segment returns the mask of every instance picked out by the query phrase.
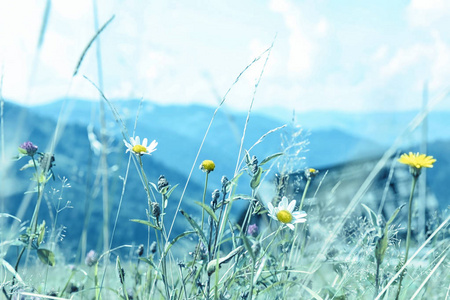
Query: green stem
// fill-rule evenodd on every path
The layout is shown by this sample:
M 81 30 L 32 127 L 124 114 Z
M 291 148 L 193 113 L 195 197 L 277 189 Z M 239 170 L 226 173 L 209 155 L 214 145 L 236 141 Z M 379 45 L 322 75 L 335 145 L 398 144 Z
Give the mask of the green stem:
M 375 282 L 375 291 L 374 298 L 376 298 L 378 294 L 379 290 L 379 275 L 380 267 L 380 263 L 377 259 L 376 273 Z
M 148 199 L 148 203 L 150 210 L 151 208 L 151 197 L 150 190 L 148 182 L 143 166 L 143 161 L 142 163 L 141 155 L 137 155 L 138 157 L 140 167 L 144 182 L 144 187 L 146 191 Z
M 30 233 L 34 234 L 36 232 L 37 228 L 38 219 L 38 215 L 42 198 L 42 193 L 43 185 L 41 188 L 40 180 L 40 176 L 38 171 L 36 162 L 34 158 L 34 156 L 32 156 L 32 158 L 35 170 L 35 174 L 37 182 L 38 188 L 38 197 L 34 211 L 32 218 L 31 225 L 32 232 Z
M 205 199 L 207 190 L 208 179 L 209 173 L 207 170 L 205 180 L 205 184 L 203 196 L 202 202 L 204 206 L 205 203 Z M 203 232 L 204 224 L 204 210 L 202 207 L 202 213 L 201 224 L 201 228 Z
M 253 295 L 254 283 L 254 274 L 256 261 L 254 260 L 252 261 L 251 278 L 251 283 L 249 296 L 249 300 L 252 300 Z
M 304 200 L 308 189 L 310 185 L 311 179 L 311 178 L 312 177 L 308 178 L 305 188 L 303 192 L 303 193 L 300 204 L 299 209 L 299 211 L 301 211 L 303 206 Z
M 408 212 L 408 219 L 407 232 L 406 245 L 406 249 L 404 261 L 402 266 L 405 266 L 408 259 L 409 250 L 411 238 L 411 229 L 412 211 L 413 193 L 414 195 L 415 187 L 417 182 L 418 176 L 413 176 L 413 178 L 410 195 L 409 201 Z M 395 299 L 398 300 L 400 294 L 402 283 L 403 278 L 405 273 L 405 269 L 401 272 L 400 276 L 397 293 Z
M 71 273 L 71 274 L 64 287 L 60 293 L 59 292 L 59 297 L 61 297 L 65 294 L 64 293 L 66 290 L 70 282 L 70 281 L 73 277 L 75 273 L 75 271 L 74 269 Z

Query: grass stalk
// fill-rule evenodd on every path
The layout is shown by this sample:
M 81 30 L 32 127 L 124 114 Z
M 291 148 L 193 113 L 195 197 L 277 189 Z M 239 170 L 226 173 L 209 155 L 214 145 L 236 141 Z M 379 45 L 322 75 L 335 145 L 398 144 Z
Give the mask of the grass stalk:
M 405 256 L 402 266 L 405 266 L 408 259 L 409 250 L 411 241 L 411 232 L 412 212 L 413 208 L 412 205 L 413 201 L 413 197 L 418 177 L 419 176 L 413 176 L 413 178 L 411 186 L 408 209 L 408 219 L 407 232 Z M 405 273 L 406 269 L 402 269 L 404 270 L 400 273 L 399 284 L 398 282 L 398 287 L 395 299 L 399 299 L 400 293 L 401 291 L 403 278 Z

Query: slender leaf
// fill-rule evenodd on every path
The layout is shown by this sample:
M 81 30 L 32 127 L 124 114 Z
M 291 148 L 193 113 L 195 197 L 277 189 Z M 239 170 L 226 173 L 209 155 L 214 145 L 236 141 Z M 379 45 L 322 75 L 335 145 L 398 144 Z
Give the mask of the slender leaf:
M 261 180 L 261 176 L 263 172 L 263 169 L 260 167 L 258 167 L 258 170 L 256 174 L 254 174 L 250 183 L 250 185 L 252 189 L 256 189 L 259 185 Z
M 377 228 L 377 215 L 374 211 L 364 204 L 361 204 L 365 209 L 367 212 L 369 216 L 369 219 L 374 228 Z
M 244 200 L 251 201 L 255 200 L 255 198 L 249 195 L 242 194 L 238 194 L 233 197 L 233 201 L 236 200 Z
M 140 260 L 150 265 L 155 269 L 158 270 L 158 268 L 154 263 L 153 261 L 147 258 L 141 257 L 139 257 L 139 261 Z
M 254 264 L 256 260 L 255 258 L 255 255 L 253 251 L 249 241 L 245 233 L 241 233 L 241 237 L 244 243 L 244 245 L 246 249 L 250 255 L 253 261 Z
M 198 201 L 194 201 L 194 203 L 200 206 L 213 218 L 216 223 L 218 223 L 218 219 L 211 207 L 206 204 L 202 203 Z
M 170 249 L 173 245 L 174 244 L 180 239 L 190 234 L 192 234 L 196 232 L 197 231 L 187 231 L 183 233 L 182 233 L 176 237 L 167 245 L 165 250 L 163 254 L 163 257 L 165 257 Z
M 168 199 L 174 190 L 179 184 L 174 185 L 176 186 L 171 187 L 169 191 L 168 191 L 166 196 L 167 196 Z
M 157 185 L 152 182 L 149 182 L 149 184 L 156 190 L 154 191 L 158 191 Z
M 180 213 L 184 216 L 193 228 L 198 234 L 200 238 L 206 247 L 208 244 L 206 237 L 204 234 L 204 233 L 200 227 L 184 210 L 180 209 Z
M 10 273 L 14 275 L 14 276 L 21 284 L 26 285 L 21 277 L 9 263 L 3 259 L 1 259 L 1 263 Z
M 265 164 L 271 160 L 284 154 L 283 152 L 278 152 L 280 153 L 276 153 L 267 157 L 261 161 L 262 162 L 258 164 L 261 166 Z
M 388 226 L 393 222 L 395 218 L 403 207 L 406 205 L 404 204 L 402 205 L 396 209 L 390 219 L 387 221 L 386 226 Z
M 154 228 L 158 230 L 162 230 L 160 229 L 162 228 L 155 225 L 150 222 L 145 220 L 135 219 L 130 219 L 130 221 L 146 225 L 150 227 Z

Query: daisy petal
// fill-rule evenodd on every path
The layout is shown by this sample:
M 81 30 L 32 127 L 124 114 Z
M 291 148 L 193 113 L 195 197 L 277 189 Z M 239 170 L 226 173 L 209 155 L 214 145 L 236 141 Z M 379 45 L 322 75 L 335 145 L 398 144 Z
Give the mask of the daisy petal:
M 295 228 L 293 224 L 287 223 L 286 226 L 287 226 L 292 230 L 296 229 Z
M 288 211 L 291 212 L 294 210 L 296 204 L 296 200 L 292 200 L 289 204 L 287 208 Z
M 283 196 L 281 201 L 280 202 L 278 206 L 279 208 L 284 209 L 288 207 L 288 198 L 284 196 Z
M 307 221 L 305 218 L 298 218 L 300 219 L 296 219 L 296 220 L 292 222 L 292 224 L 303 223 Z
M 147 144 L 148 140 L 147 138 L 144 138 L 141 145 L 146 148 L 147 148 Z
M 293 212 L 292 214 L 294 218 L 303 218 L 307 216 L 307 213 L 303 211 L 295 211 L 297 212 Z

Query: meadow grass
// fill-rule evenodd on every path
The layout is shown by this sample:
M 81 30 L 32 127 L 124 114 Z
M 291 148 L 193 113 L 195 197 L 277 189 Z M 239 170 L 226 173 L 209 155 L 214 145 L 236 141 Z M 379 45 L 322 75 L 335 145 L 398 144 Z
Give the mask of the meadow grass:
M 26 166 L 35 178 L 32 193 L 36 200 L 33 216 L 29 222 L 24 222 L 2 210 L 0 218 L 9 220 L 1 222 L 1 296 L 5 299 L 450 299 L 449 245 L 448 233 L 450 217 L 445 215 L 433 225 L 425 242 L 418 244 L 410 234 L 410 221 L 406 245 L 399 232 L 404 230 L 396 220 L 398 215 L 408 213 L 402 206 L 384 220 L 380 209 L 364 206 L 365 215 L 358 215 L 355 210 L 362 207 L 361 200 L 379 172 L 396 153 L 403 137 L 419 125 L 426 115 L 426 111 L 418 115 L 394 144 L 388 149 L 345 208 L 333 200 L 333 190 L 325 191 L 331 195 L 326 205 L 319 205 L 313 195 L 318 192 L 310 189 L 311 181 L 328 180 L 314 168 L 306 168 L 304 174 L 305 185 L 300 199 L 289 199 L 283 179 L 302 158 L 305 142 L 295 129 L 286 139 L 282 151 L 261 159 L 252 154 L 253 146 L 246 150 L 243 147 L 255 95 L 271 51 L 272 45 L 245 68 L 237 77 L 213 114 L 197 153 L 179 199 L 172 199 L 173 193 L 180 183 L 169 184 L 170 178 L 160 177 L 157 182 L 149 182 L 144 166 L 152 159 L 151 154 L 157 146 L 135 136 L 135 130 L 140 116 L 135 117 L 135 127 L 130 135 L 117 108 L 90 79 L 116 119 L 128 153 L 122 153 L 127 162 L 118 206 L 112 228 L 107 216 L 101 225 L 103 234 L 100 238 L 101 252 L 89 251 L 82 263 L 57 245 L 62 232 L 58 231 L 59 213 L 70 206 L 71 199 L 64 199 L 64 189 L 69 187 L 67 179 L 63 179 L 61 188 L 53 194 L 58 204 L 49 221 L 39 218 L 44 193 L 50 189 L 49 181 L 53 176 L 51 155 L 63 129 L 62 121 L 58 122 L 49 152 L 40 152 L 31 144 L 22 144 L 17 159 L 29 160 Z M 211 194 L 208 188 L 210 172 L 215 172 L 215 164 L 212 160 L 197 161 L 217 112 L 226 100 L 228 93 L 250 67 L 265 57 L 265 61 L 257 80 L 243 131 L 238 155 L 234 174 L 224 174 L 219 188 Z M 146 219 L 132 219 L 148 232 L 147 245 L 122 245 L 112 248 L 117 227 L 127 227 L 127 223 L 119 223 L 118 218 L 123 202 L 129 172 L 137 172 L 147 197 Z M 183 200 L 193 172 L 204 172 L 204 192 L 195 203 L 201 211 L 201 217 L 190 215 L 183 207 L 188 205 Z M 106 156 L 106 138 L 101 138 L 102 161 L 99 168 L 104 193 L 109 190 Z M 237 222 L 232 209 L 236 201 L 243 201 L 247 203 L 242 220 Z M 188 230 L 175 236 L 173 230 L 175 222 L 188 222 Z M 273 185 L 274 192 L 270 199 L 263 201 L 263 184 Z M 75 77 L 86 52 L 111 19 L 95 35 L 84 52 L 74 72 Z M 255 142 L 254 146 L 263 142 L 266 136 L 281 131 L 283 126 L 270 131 Z M 103 194 L 104 214 L 109 217 L 108 194 Z M 279 172 L 278 184 L 274 184 L 269 176 L 270 172 Z M 177 206 L 175 216 L 167 213 L 168 204 Z M 2 99 L 2 157 L 4 156 L 3 127 L 3 103 Z M 85 245 L 86 228 L 79 244 Z M 250 185 L 240 183 L 246 175 Z M 412 204 L 407 211 L 411 217 Z

